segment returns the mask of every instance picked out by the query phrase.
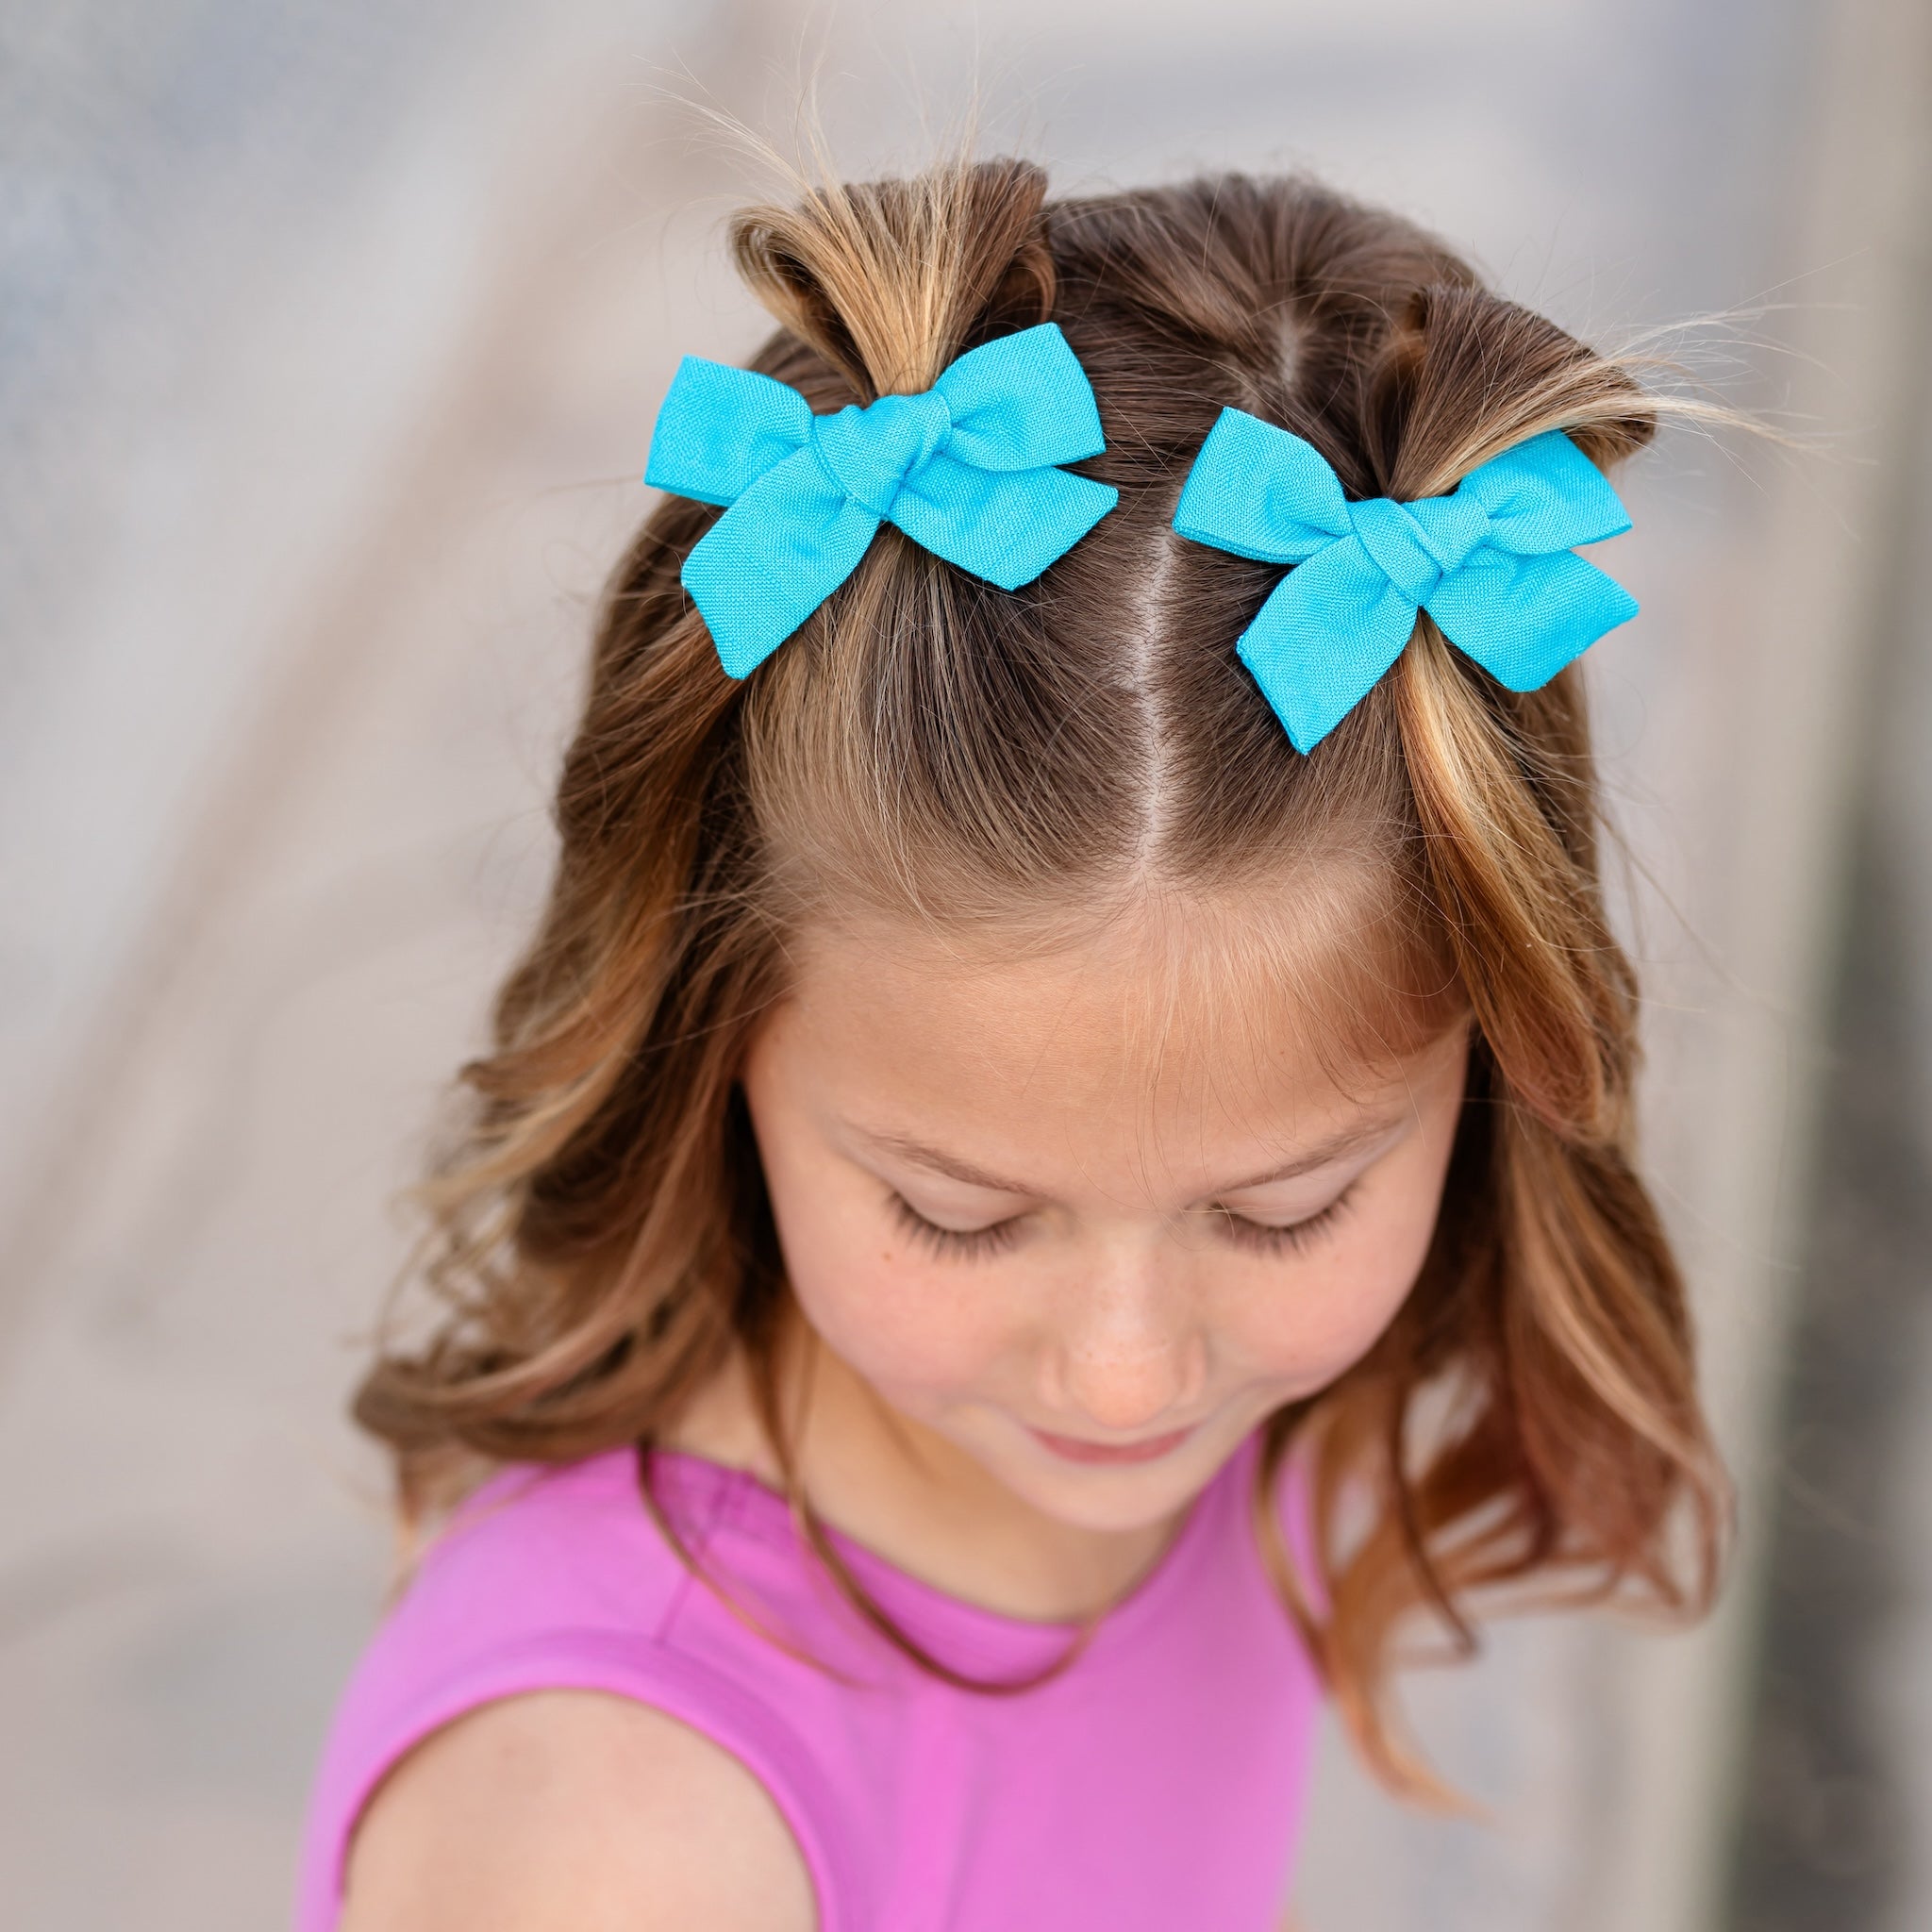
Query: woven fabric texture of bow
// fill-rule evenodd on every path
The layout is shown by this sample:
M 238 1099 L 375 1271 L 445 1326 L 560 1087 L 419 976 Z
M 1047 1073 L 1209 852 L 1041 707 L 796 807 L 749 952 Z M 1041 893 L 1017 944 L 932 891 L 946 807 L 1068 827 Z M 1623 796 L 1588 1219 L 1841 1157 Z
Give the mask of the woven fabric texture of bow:
M 1561 431 L 1540 434 L 1477 467 L 1448 495 L 1401 503 L 1384 498 L 1349 502 L 1333 470 L 1308 441 L 1241 411 L 1224 409 L 1189 475 L 1173 523 L 1183 537 L 1253 559 L 1294 566 L 1274 591 L 1237 647 L 1299 751 L 1310 751 L 1385 675 L 1412 635 L 1419 608 L 1426 610 L 1448 639 L 1510 690 L 1537 689 L 1607 630 L 1636 615 L 1636 600 L 1572 548 L 1623 533 L 1631 524 L 1620 499 L 1590 458 Z
M 816 416 L 799 392 L 770 376 L 687 357 L 671 385 L 654 432 L 644 481 L 658 489 L 729 508 L 687 557 L 680 577 L 705 620 L 727 675 L 745 677 L 851 575 L 884 520 L 944 559 L 1009 591 L 1032 580 L 1084 536 L 1117 502 L 1117 490 L 1056 467 L 1099 454 L 1106 444 L 1086 373 L 1058 326 L 1048 323 L 991 341 L 955 359 L 930 391 Z

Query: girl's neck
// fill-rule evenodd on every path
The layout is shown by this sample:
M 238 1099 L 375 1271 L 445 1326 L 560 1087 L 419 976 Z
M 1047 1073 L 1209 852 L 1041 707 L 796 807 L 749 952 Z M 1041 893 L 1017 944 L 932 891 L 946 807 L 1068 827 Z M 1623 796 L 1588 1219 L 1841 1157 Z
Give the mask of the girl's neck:
M 1179 1527 L 1179 1518 L 1133 1531 L 1095 1531 L 1059 1523 L 1015 1496 L 962 1450 L 932 1430 L 893 1411 L 831 1351 L 794 1326 L 781 1351 L 781 1389 L 805 1491 L 822 1519 L 895 1567 L 945 1593 L 1001 1614 L 1037 1621 L 1076 1621 L 1122 1599 L 1158 1559 Z M 737 1354 L 660 1437 L 663 1446 L 749 1473 L 774 1488 L 784 1488 L 783 1474 L 760 1424 L 746 1363 Z

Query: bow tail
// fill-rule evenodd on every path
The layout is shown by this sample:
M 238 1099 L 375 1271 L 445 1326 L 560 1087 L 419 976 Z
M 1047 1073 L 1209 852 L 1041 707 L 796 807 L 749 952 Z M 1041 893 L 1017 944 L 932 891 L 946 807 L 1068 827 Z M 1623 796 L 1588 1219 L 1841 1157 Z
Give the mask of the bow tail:
M 1638 602 L 1608 575 L 1573 553 L 1521 557 L 1485 546 L 1458 571 L 1445 576 L 1424 602 L 1448 640 L 1508 689 L 1522 692 L 1540 688 L 1602 635 L 1638 614 Z
M 1009 592 L 1032 581 L 1091 530 L 1115 505 L 1119 493 L 1113 487 L 1052 467 L 1002 473 L 980 469 L 941 452 L 907 478 L 890 510 L 891 520 L 924 548 Z
M 742 679 L 792 633 L 856 569 L 879 526 L 879 517 L 844 494 L 808 447 L 780 462 L 750 486 L 690 551 L 679 576 L 708 625 L 726 674 Z
M 1277 586 L 1240 641 L 1237 654 L 1254 675 L 1298 751 L 1307 753 L 1358 703 L 1391 666 L 1413 632 L 1417 608 L 1390 584 L 1356 538 L 1336 541 L 1292 571 Z

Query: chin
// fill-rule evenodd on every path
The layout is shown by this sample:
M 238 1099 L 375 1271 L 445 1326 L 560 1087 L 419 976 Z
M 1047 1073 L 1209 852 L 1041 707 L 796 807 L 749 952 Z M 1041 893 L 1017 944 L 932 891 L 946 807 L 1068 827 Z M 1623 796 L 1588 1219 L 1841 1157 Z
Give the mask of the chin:
M 1089 1466 L 1057 1464 L 1043 1448 L 1021 1469 L 1003 1463 L 992 1470 L 1004 1484 L 1042 1514 L 1069 1526 L 1090 1531 L 1125 1533 L 1146 1529 L 1170 1519 L 1204 1490 L 1233 1450 L 1212 1450 L 1190 1442 L 1154 1464 Z

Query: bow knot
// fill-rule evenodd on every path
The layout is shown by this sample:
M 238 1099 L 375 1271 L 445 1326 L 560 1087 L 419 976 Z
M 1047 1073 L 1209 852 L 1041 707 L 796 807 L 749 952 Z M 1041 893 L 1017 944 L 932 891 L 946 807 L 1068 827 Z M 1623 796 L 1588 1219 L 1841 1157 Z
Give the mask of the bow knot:
M 1424 608 L 1450 641 L 1512 691 L 1537 689 L 1603 633 L 1637 614 L 1635 600 L 1573 549 L 1630 528 L 1623 505 L 1593 463 L 1560 431 L 1539 435 L 1477 467 L 1450 494 L 1403 504 L 1385 497 L 1349 503 L 1333 470 L 1306 441 L 1240 411 L 1224 408 L 1191 468 L 1173 525 L 1185 537 L 1255 559 L 1294 566 L 1274 589 L 1237 647 L 1299 750 L 1307 753 L 1358 702 L 1396 659 Z
M 1394 586 L 1418 606 L 1440 580 L 1448 563 L 1435 556 L 1423 525 L 1406 507 L 1388 499 L 1373 499 L 1350 506 L 1350 525 L 1364 548 Z
M 1106 443 L 1086 374 L 1057 325 L 1046 324 L 990 341 L 954 360 L 929 391 L 816 417 L 799 392 L 768 376 L 687 357 L 674 380 L 655 427 L 645 482 L 726 509 L 686 558 L 680 578 L 705 619 L 727 675 L 742 678 L 789 636 L 855 571 L 881 523 L 890 521 L 929 552 L 1009 591 L 1034 579 L 1114 507 L 1118 491 L 1058 467 L 1101 453 Z
M 953 428 L 951 413 L 942 395 L 933 390 L 914 396 L 887 395 L 865 407 L 850 406 L 831 415 L 812 418 L 812 443 L 820 460 L 849 495 L 883 521 L 889 514 L 906 478 L 945 446 Z
M 1483 507 L 1473 498 L 1447 496 L 1402 504 L 1387 498 L 1369 499 L 1347 506 L 1349 525 L 1375 563 L 1403 594 L 1421 607 L 1442 575 L 1459 569 L 1490 533 L 1491 520 Z

